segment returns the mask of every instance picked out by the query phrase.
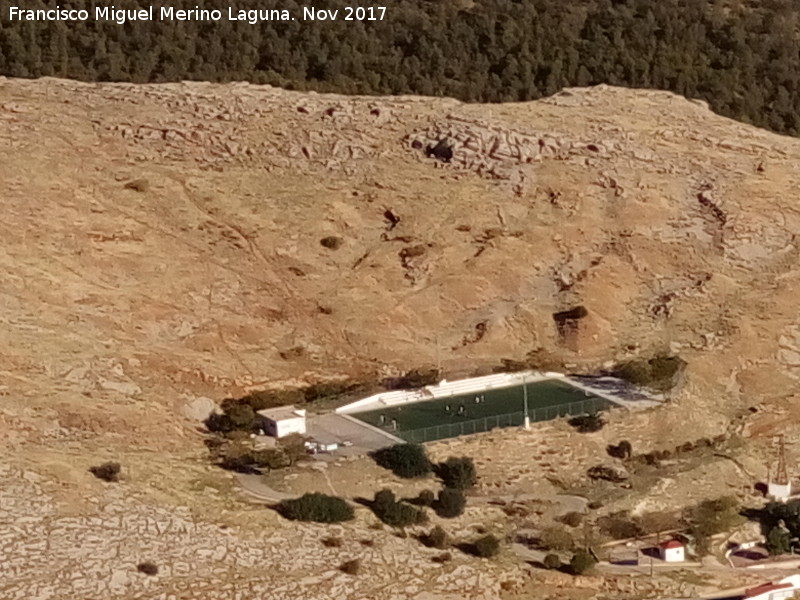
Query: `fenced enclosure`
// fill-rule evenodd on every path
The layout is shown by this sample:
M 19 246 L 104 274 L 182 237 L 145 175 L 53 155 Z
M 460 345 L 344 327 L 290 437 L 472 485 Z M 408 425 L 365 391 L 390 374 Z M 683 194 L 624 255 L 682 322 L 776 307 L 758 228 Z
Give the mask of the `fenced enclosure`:
M 445 423 L 417 429 L 402 431 L 392 431 L 393 434 L 411 443 L 421 443 L 489 431 L 495 428 L 522 426 L 524 422 L 524 411 L 488 416 L 482 418 Z M 612 403 L 608 400 L 598 397 L 594 397 L 570 403 L 533 408 L 528 410 L 528 415 L 531 422 L 545 421 L 570 415 L 577 415 L 597 412 L 608 408 Z

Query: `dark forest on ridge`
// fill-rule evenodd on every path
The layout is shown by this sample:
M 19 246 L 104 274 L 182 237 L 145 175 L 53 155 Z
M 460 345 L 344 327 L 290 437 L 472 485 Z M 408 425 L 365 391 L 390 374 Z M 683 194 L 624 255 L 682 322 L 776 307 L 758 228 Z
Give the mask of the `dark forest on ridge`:
M 564 87 L 603 84 L 662 89 L 706 100 L 717 113 L 783 133 L 800 135 L 800 44 L 798 40 L 799 3 L 788 0 L 772 0 L 750 4 L 711 0 L 455 0 L 391 0 L 384 21 L 362 22 L 337 20 L 316 23 L 301 21 L 303 3 L 287 0 L 275 5 L 258 0 L 237 0 L 235 9 L 287 8 L 298 20 L 251 25 L 243 22 L 131 22 L 121 26 L 112 22 L 9 22 L 5 13 L 0 24 L 0 75 L 19 77 L 57 76 L 87 81 L 163 82 L 185 80 L 233 81 L 244 80 L 295 89 L 365 94 L 413 94 L 455 97 L 467 101 L 523 101 L 550 95 Z M 177 8 L 218 8 L 227 14 L 228 2 L 174 0 L 168 4 Z M 313 5 L 319 8 L 340 8 L 357 4 L 334 0 Z M 95 0 L 72 0 L 69 7 L 93 10 Z M 29 0 L 24 9 L 53 7 L 55 2 Z M 142 8 L 143 3 L 118 1 L 117 8 Z

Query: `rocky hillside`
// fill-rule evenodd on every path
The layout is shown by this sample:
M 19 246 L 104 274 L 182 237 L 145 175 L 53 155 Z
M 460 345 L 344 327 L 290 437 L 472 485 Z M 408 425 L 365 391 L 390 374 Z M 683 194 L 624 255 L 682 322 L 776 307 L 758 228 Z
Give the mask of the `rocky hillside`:
M 798 265 L 800 142 L 720 118 L 702 104 L 664 93 L 605 87 L 571 89 L 537 103 L 473 106 L 446 99 L 345 97 L 295 93 L 244 84 L 87 85 L 55 80 L 24 81 L 0 79 L 0 185 L 3 200 L 0 251 L 0 441 L 11 468 L 36 471 L 20 490 L 45 485 L 77 511 L 87 508 L 70 491 L 93 484 L 84 471 L 94 460 L 124 457 L 148 484 L 147 501 L 183 502 L 191 486 L 181 460 L 202 455 L 202 444 L 186 416 L 202 397 L 216 400 L 264 387 L 346 378 L 364 380 L 438 364 L 451 375 L 482 371 L 535 352 L 584 371 L 617 360 L 668 349 L 688 361 L 687 384 L 662 422 L 683 422 L 689 409 L 698 428 L 705 418 L 736 417 L 743 408 L 762 405 L 752 431 L 767 437 L 786 424 L 800 375 L 800 272 Z M 580 317 L 563 322 L 553 316 L 580 307 Z

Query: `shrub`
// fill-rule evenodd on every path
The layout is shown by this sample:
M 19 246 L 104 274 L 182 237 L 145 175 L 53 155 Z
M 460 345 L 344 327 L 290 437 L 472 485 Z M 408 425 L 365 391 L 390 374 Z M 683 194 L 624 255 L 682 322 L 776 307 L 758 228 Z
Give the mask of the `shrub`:
M 206 419 L 204 423 L 209 431 L 213 433 L 221 433 L 225 434 L 234 430 L 234 426 L 229 416 L 223 413 L 211 413 Z
M 141 193 L 148 192 L 150 185 L 148 180 L 143 178 L 130 181 L 124 184 L 124 189 L 132 190 Z
M 234 429 L 245 430 L 249 431 L 255 427 L 256 417 L 255 412 L 251 406 L 247 404 L 237 404 L 230 407 L 230 409 L 226 411 L 226 413 Z
M 454 518 L 463 514 L 466 504 L 466 498 L 463 492 L 460 490 L 449 488 L 445 488 L 440 491 L 437 499 L 434 505 L 434 509 L 439 516 L 445 518 Z
M 261 473 L 255 463 L 252 453 L 245 451 L 241 451 L 240 453 L 228 454 L 223 457 L 218 464 L 221 468 L 239 473 L 248 474 L 256 474 Z
M 645 533 L 639 522 L 633 519 L 625 513 L 618 513 L 602 517 L 597 522 L 601 531 L 613 539 L 625 539 L 641 537 Z
M 704 501 L 686 511 L 684 518 L 690 524 L 689 533 L 696 539 L 696 548 L 699 553 L 706 553 L 709 549 L 709 540 L 713 535 L 727 531 L 741 524 L 744 520 L 739 513 L 739 503 L 735 496 L 728 496 Z
M 441 549 L 447 548 L 450 544 L 450 538 L 446 531 L 441 526 L 435 526 L 428 534 L 424 536 L 422 540 L 425 545 L 429 547 Z
M 471 550 L 474 555 L 483 558 L 490 558 L 496 556 L 500 550 L 500 540 L 495 536 L 490 534 L 479 538 L 472 543 Z
M 570 570 L 575 575 L 581 575 L 589 571 L 598 563 L 592 554 L 586 550 L 581 549 L 574 554 L 570 562 Z
M 618 445 L 607 445 L 607 453 L 611 456 L 615 458 L 624 459 L 622 460 L 631 458 L 632 454 L 632 447 L 631 443 L 626 440 L 622 440 Z
M 336 537 L 328 537 L 321 540 L 323 546 L 331 548 L 336 547 L 341 547 L 343 544 L 343 539 Z
M 560 527 L 549 527 L 541 530 L 538 539 L 539 545 L 546 549 L 560 551 L 568 551 L 573 549 L 574 545 L 574 540 L 568 531 Z
M 422 510 L 404 502 L 397 502 L 389 506 L 387 510 L 378 516 L 382 521 L 388 525 L 401 528 L 413 525 L 425 524 L 428 520 L 427 514 Z
M 413 525 L 424 524 L 428 519 L 427 514 L 422 510 L 404 502 L 398 502 L 393 492 L 388 489 L 383 489 L 376 493 L 372 505 L 372 509 L 374 513 L 380 520 L 388 525 L 401 528 Z
M 770 555 L 774 556 L 786 554 L 789 552 L 791 543 L 790 542 L 790 533 L 786 529 L 776 526 L 770 530 L 767 536 L 765 545 Z
M 587 476 L 593 480 L 603 480 L 615 483 L 620 483 L 627 480 L 628 478 L 627 474 L 616 469 L 602 465 L 598 465 L 587 469 Z
M 371 455 L 377 464 L 392 471 L 396 476 L 404 478 L 414 478 L 424 476 L 431 472 L 432 466 L 422 445 L 403 443 L 377 450 Z
M 387 488 L 375 493 L 372 505 L 373 511 L 377 514 L 386 511 L 392 505 L 396 503 L 396 497 L 393 491 Z
M 354 510 L 346 501 L 341 498 L 318 493 L 307 493 L 300 497 L 280 502 L 277 509 L 280 514 L 289 520 L 312 521 L 326 523 L 347 521 L 354 519 Z
M 578 527 L 582 523 L 583 517 L 581 513 L 573 511 L 565 514 L 558 518 L 558 521 L 570 527 Z
M 320 239 L 320 244 L 324 247 L 331 250 L 337 250 L 343 245 L 344 241 L 343 239 L 337 236 L 328 236 Z
M 468 457 L 449 457 L 445 462 L 439 463 L 436 467 L 436 473 L 443 481 L 445 487 L 464 490 L 471 488 L 477 483 L 477 472 L 472 458 Z
M 543 562 L 543 566 L 547 569 L 555 570 L 561 568 L 562 564 L 560 557 L 554 553 L 549 553 L 544 557 Z
M 361 564 L 360 559 L 354 559 L 345 562 L 341 564 L 339 568 L 341 571 L 350 575 L 356 575 L 360 572 Z
M 604 427 L 605 422 L 600 415 L 595 413 L 596 414 L 579 415 L 568 420 L 569 425 L 575 428 L 579 433 L 590 433 L 599 431 Z
M 108 482 L 115 482 L 119 481 L 119 477 L 121 470 L 121 464 L 114 462 L 107 462 L 97 466 L 92 466 L 89 470 L 95 477 Z
M 435 496 L 434 492 L 428 489 L 425 489 L 420 492 L 415 502 L 420 505 L 429 507 L 433 506 L 435 500 Z
M 137 565 L 137 571 L 150 576 L 154 576 L 157 575 L 159 570 L 157 565 L 150 561 L 146 561 Z
M 278 442 L 280 449 L 288 462 L 288 466 L 292 465 L 308 456 L 305 445 L 306 438 L 299 434 L 290 434 L 279 439 Z

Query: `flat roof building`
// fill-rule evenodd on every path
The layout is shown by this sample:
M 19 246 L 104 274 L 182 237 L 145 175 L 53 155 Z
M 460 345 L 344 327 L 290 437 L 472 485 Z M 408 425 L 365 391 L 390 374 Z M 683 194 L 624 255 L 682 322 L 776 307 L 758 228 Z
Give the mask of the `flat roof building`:
M 294 405 L 259 410 L 257 412 L 261 428 L 269 435 L 279 438 L 292 434 L 297 434 L 304 435 L 306 432 L 306 411 L 303 409 L 297 409 Z

